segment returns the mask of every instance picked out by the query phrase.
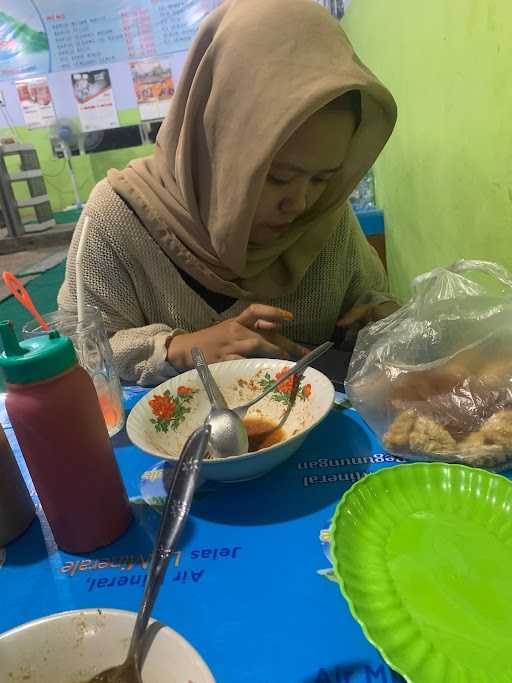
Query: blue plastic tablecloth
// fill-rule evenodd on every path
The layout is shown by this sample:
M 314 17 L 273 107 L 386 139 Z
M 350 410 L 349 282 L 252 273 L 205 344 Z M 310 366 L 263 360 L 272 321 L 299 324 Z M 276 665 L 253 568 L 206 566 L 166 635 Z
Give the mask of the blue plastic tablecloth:
M 321 530 L 327 528 L 337 502 L 352 482 L 369 472 L 396 462 L 380 452 L 379 444 L 355 412 L 337 408 L 309 437 L 292 459 L 263 478 L 240 484 L 223 485 L 206 482 L 197 494 L 179 552 L 173 558 L 153 616 L 181 633 L 202 655 L 219 683 L 387 683 L 402 680 L 390 671 L 352 617 L 336 583 L 330 579 L 330 565 L 319 538 Z M 136 522 L 116 544 L 86 556 L 71 556 L 57 550 L 42 513 L 24 535 L 0 551 L 0 632 L 51 613 L 90 607 L 110 607 L 137 611 L 160 515 L 140 498 L 141 477 L 159 462 L 131 445 L 124 431 L 114 439 L 116 456 L 132 503 Z M 23 469 L 23 465 L 14 436 L 0 400 L 0 419 Z M 128 409 L 142 396 L 144 390 L 127 388 L 125 396 Z

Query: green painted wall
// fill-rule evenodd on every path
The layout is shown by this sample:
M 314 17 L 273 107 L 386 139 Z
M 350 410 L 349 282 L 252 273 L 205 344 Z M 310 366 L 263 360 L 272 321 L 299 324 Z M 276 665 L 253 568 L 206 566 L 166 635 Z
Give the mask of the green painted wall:
M 65 161 L 61 159 L 55 159 L 52 153 L 47 129 L 39 129 L 29 130 L 24 127 L 16 127 L 15 131 L 17 140 L 24 143 L 33 144 L 37 150 L 40 164 L 43 170 L 50 200 L 54 211 L 59 211 L 75 203 L 74 196 Z M 123 168 L 132 158 L 146 156 L 152 152 L 153 145 L 146 145 L 137 147 L 89 154 L 73 157 L 72 162 L 77 179 L 81 200 L 85 202 L 95 184 L 104 177 L 109 168 Z M 140 122 L 137 108 L 118 111 L 120 125 L 134 125 Z M 16 183 L 15 188 L 16 195 L 20 200 L 29 196 L 25 183 Z M 9 137 L 13 135 L 11 130 L 5 128 L 0 130 L 0 137 Z M 17 165 L 17 157 L 8 158 L 8 166 L 14 170 Z
M 406 0 L 354 0 L 343 24 L 360 56 L 394 93 L 399 107 L 399 121 L 395 134 L 375 167 L 378 202 L 385 211 L 389 271 L 393 290 L 402 298 L 408 297 L 410 280 L 417 274 L 460 258 L 482 258 L 497 261 L 512 269 L 512 2 L 505 0 L 433 0 L 426 2 Z

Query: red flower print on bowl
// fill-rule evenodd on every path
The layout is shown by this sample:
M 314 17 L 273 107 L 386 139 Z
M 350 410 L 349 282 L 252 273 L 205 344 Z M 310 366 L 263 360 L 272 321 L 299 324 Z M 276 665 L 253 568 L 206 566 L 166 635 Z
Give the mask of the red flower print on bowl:
M 278 385 L 276 389 L 272 392 L 271 396 L 273 400 L 283 403 L 286 405 L 291 401 L 291 394 L 296 382 L 299 380 L 298 375 L 294 374 Z M 264 378 L 258 381 L 258 385 L 264 389 L 274 382 L 279 380 L 289 370 L 288 366 L 276 372 L 272 378 L 269 372 L 265 373 Z M 311 383 L 300 387 L 298 392 L 297 397 L 303 401 L 308 399 L 311 395 L 312 391 Z M 304 377 L 301 377 L 300 382 L 302 383 Z
M 154 426 L 156 431 L 167 433 L 170 427 L 175 432 L 192 408 L 188 406 L 197 390 L 190 387 L 180 386 L 177 390 L 177 394 L 173 396 L 168 389 L 161 395 L 155 395 L 148 402 L 154 416 L 151 422 Z
M 164 420 L 170 420 L 176 410 L 176 402 L 168 395 L 156 395 L 149 403 L 153 413 L 157 419 Z

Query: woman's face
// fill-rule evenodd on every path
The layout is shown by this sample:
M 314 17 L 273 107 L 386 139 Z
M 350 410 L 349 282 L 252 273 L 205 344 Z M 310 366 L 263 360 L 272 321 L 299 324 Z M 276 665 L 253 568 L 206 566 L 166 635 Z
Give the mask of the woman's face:
M 349 111 L 333 111 L 324 109 L 310 117 L 290 138 L 275 156 L 270 167 L 256 211 L 249 242 L 258 245 L 263 245 L 275 240 L 290 228 L 291 223 L 313 206 L 323 193 L 329 181 L 343 163 L 355 128 L 355 116 Z

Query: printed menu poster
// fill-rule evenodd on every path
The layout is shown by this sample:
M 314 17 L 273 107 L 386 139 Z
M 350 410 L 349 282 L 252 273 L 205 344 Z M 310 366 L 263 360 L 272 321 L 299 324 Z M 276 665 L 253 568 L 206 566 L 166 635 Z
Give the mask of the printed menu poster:
M 167 113 L 175 90 L 170 66 L 161 60 L 149 59 L 136 62 L 131 62 L 130 65 L 140 116 L 143 121 L 159 119 L 163 119 Z
M 43 77 L 16 82 L 16 88 L 26 126 L 30 129 L 49 127 L 55 124 L 56 120 L 55 112 L 47 79 Z
M 114 101 L 110 77 L 108 69 L 99 69 L 101 70 L 85 71 L 71 74 L 74 96 L 77 104 L 80 121 L 83 132 L 87 132 L 104 129 L 118 127 L 119 123 L 117 112 Z

